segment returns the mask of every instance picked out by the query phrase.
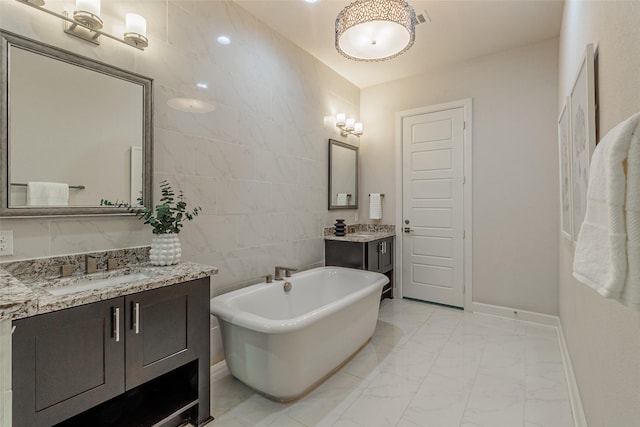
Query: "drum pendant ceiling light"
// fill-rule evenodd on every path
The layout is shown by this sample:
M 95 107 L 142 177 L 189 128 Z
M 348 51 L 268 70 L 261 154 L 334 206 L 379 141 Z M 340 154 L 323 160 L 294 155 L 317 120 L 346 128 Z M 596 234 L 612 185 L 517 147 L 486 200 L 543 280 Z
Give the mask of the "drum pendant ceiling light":
M 350 59 L 360 61 L 380 61 L 393 58 L 403 53 L 413 45 L 415 38 L 416 15 L 413 7 L 404 0 L 356 0 L 338 14 L 335 24 L 335 48 L 344 56 Z

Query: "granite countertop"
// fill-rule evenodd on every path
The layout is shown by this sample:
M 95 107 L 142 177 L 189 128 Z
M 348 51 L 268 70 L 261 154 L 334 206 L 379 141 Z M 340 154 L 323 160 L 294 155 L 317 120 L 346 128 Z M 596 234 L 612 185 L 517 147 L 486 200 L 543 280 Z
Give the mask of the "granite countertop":
M 136 264 L 108 272 L 98 272 L 91 275 L 75 275 L 70 277 L 49 279 L 40 277 L 30 278 L 16 278 L 0 266 L 0 320 L 23 318 L 131 294 L 210 276 L 218 272 L 217 268 L 196 263 L 186 262 L 171 266 L 153 266 L 148 263 Z M 103 286 L 97 289 L 82 290 L 60 295 L 54 295 L 45 289 L 54 287 L 72 285 L 82 280 L 98 280 L 106 278 L 122 277 L 126 274 L 138 273 L 148 277 L 124 283 Z
M 34 300 L 34 296 L 32 291 L 9 273 L 0 267 L 0 320 L 12 319 L 27 311 L 31 311 L 37 305 Z
M 328 235 L 324 236 L 325 240 L 350 241 L 348 242 L 360 242 L 364 243 L 388 237 L 396 236 L 394 231 L 377 231 L 375 232 L 362 232 L 348 233 L 344 236 Z

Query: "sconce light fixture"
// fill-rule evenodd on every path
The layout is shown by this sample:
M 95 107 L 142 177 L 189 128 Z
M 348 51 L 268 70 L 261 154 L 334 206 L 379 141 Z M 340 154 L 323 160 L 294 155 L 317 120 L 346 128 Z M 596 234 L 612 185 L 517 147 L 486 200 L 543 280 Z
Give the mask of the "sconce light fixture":
M 87 27 L 98 30 L 103 28 L 103 20 L 100 18 L 101 0 L 76 0 L 76 8 L 73 14 L 73 19 Z
M 126 15 L 125 26 L 126 29 L 123 38 L 118 37 L 102 30 L 104 24 L 100 16 L 100 0 L 76 0 L 75 10 L 71 17 L 67 11 L 60 13 L 45 8 L 45 0 L 16 0 L 19 2 L 56 17 L 64 21 L 64 32 L 97 45 L 100 44 L 99 37 L 104 36 L 136 48 L 142 50 L 149 45 L 146 35 L 146 20 L 142 16 L 130 13 Z
M 363 126 L 361 122 L 356 123 L 354 118 L 346 118 L 346 115 L 343 113 L 338 113 L 336 116 L 336 125 L 341 131 L 342 136 L 354 135 L 360 137 L 363 133 Z
M 130 44 L 137 47 L 139 46 L 143 48 L 148 46 L 148 40 L 146 36 L 146 19 L 138 14 L 130 13 L 125 14 L 125 27 L 124 40 Z

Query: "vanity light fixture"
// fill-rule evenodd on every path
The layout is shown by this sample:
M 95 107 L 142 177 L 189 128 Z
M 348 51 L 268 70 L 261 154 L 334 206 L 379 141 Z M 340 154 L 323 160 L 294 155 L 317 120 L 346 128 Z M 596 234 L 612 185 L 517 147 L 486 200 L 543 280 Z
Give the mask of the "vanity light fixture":
M 413 45 L 415 38 L 416 15 L 413 7 L 404 0 L 356 0 L 341 11 L 338 15 L 335 22 L 335 46 L 338 52 L 347 58 L 358 61 L 381 61 L 393 58 L 405 52 Z
M 19 2 L 56 17 L 64 21 L 64 32 L 97 45 L 100 44 L 99 37 L 104 36 L 116 41 L 123 43 L 141 50 L 148 46 L 148 40 L 146 36 L 146 20 L 142 16 L 135 14 L 126 14 L 125 31 L 123 38 L 118 37 L 102 30 L 104 24 L 100 16 L 100 0 L 76 0 L 75 10 L 71 15 L 66 11 L 58 13 L 45 7 L 45 0 L 16 0 Z
M 148 46 L 148 40 L 146 36 L 146 19 L 140 15 L 133 13 L 127 13 L 125 16 L 125 27 L 124 40 L 129 44 L 135 47 L 139 46 L 143 48 Z
M 76 8 L 73 14 L 73 19 L 87 27 L 98 30 L 103 28 L 103 20 L 100 18 L 101 0 L 76 0 Z
M 363 133 L 363 125 L 359 122 L 355 122 L 355 119 L 351 118 L 346 118 L 346 115 L 343 113 L 338 113 L 336 116 L 336 125 L 341 131 L 342 136 L 354 135 L 360 137 Z

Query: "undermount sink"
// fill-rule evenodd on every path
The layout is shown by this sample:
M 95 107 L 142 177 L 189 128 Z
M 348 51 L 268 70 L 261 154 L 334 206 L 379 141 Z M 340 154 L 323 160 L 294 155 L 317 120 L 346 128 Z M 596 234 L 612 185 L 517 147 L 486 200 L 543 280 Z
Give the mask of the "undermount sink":
M 378 233 L 376 232 L 356 232 L 358 233 L 353 233 L 352 236 L 357 237 L 367 237 L 372 236 Z
M 72 278 L 59 279 L 48 286 L 43 287 L 49 293 L 56 296 L 65 295 L 78 292 L 92 290 L 131 283 L 151 278 L 147 275 L 139 272 L 132 272 L 132 273 L 116 275 L 117 276 L 104 277 L 104 275 L 90 276 L 86 276 L 78 279 Z

